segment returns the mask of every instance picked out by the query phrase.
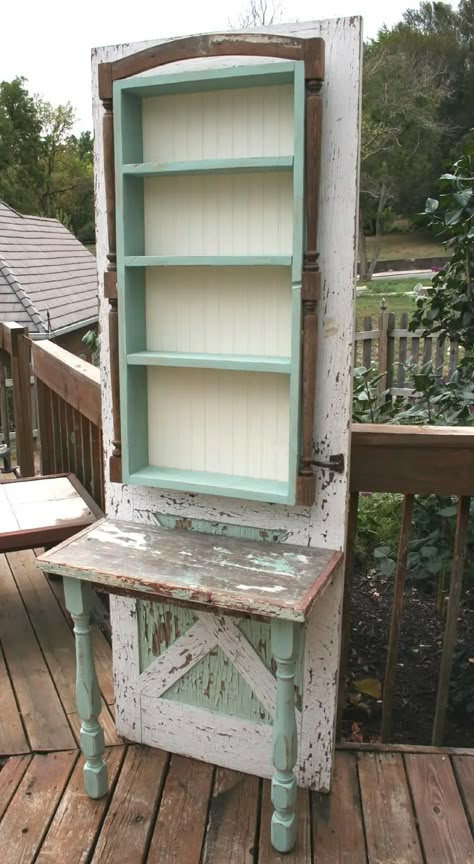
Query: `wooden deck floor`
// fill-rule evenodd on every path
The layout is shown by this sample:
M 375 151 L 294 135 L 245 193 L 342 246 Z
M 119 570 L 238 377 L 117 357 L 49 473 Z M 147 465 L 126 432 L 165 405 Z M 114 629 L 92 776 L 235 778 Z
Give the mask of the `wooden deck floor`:
M 93 803 L 82 791 L 82 760 L 77 750 L 79 723 L 74 700 L 74 639 L 63 608 L 60 582 L 50 584 L 35 567 L 33 553 L 18 553 L 0 557 L 0 858 L 1 864 L 77 864 L 91 861 L 95 864 L 271 864 L 284 861 L 294 864 L 474 864 L 474 753 L 420 752 L 366 752 L 338 750 L 332 795 L 322 796 L 299 791 L 299 826 L 297 848 L 288 856 L 278 856 L 269 843 L 270 785 L 257 778 L 119 741 L 114 730 L 110 645 L 97 627 L 94 636 L 103 705 L 102 719 L 106 729 L 111 792 L 107 798 Z

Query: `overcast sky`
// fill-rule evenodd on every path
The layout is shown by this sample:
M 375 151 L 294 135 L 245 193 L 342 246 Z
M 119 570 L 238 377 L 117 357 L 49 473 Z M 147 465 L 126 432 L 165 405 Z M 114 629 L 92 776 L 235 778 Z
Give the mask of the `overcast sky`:
M 92 47 L 147 39 L 171 37 L 226 28 L 229 21 L 236 21 L 247 0 L 193 0 L 131 0 L 81 0 L 77 4 L 64 0 L 23 0 L 19 2 L 0 1 L 0 30 L 2 37 L 0 53 L 0 80 L 10 80 L 16 76 L 28 78 L 28 88 L 55 104 L 71 102 L 76 110 L 78 130 L 91 128 L 90 53 Z M 364 16 L 364 37 L 374 37 L 383 24 L 392 25 L 398 21 L 406 8 L 419 5 L 415 0 L 310 0 L 281 0 L 284 11 L 282 21 L 307 20 L 357 14 Z

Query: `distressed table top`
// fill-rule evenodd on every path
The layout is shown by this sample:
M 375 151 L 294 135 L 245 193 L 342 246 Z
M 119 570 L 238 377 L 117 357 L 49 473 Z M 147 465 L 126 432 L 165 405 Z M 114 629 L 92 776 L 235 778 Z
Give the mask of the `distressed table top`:
M 12 551 L 59 542 L 96 521 L 97 517 L 102 515 L 86 491 L 74 475 L 43 477 L 0 483 L 0 551 Z
M 216 607 L 224 610 L 304 622 L 314 601 L 324 588 L 342 557 L 342 553 L 330 550 L 242 540 L 182 530 L 172 530 L 104 519 L 79 534 L 37 558 L 39 568 L 53 573 L 95 582 L 111 591 L 150 595 L 196 605 Z

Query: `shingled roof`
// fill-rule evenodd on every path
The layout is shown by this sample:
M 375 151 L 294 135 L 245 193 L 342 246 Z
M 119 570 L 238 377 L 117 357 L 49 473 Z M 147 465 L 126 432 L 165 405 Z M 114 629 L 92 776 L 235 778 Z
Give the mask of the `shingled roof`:
M 95 257 L 57 220 L 41 217 L 20 215 L 0 200 L 0 321 L 13 321 L 28 326 L 31 333 L 54 333 L 65 328 L 74 329 L 98 317 L 97 276 Z

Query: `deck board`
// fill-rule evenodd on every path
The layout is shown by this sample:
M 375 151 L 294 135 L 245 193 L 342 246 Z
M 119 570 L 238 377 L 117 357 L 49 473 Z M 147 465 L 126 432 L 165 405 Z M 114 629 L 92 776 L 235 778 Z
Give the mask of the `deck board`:
M 408 754 L 406 758 L 406 766 L 413 799 L 418 818 L 420 834 L 426 860 L 429 864 L 438 862 L 446 864 L 474 864 L 474 841 L 468 825 L 467 817 L 448 756 L 418 755 Z
M 128 749 L 117 784 L 92 860 L 92 864 L 117 864 L 121 861 L 131 864 L 141 864 L 145 850 L 148 846 L 160 798 L 168 762 L 168 754 L 161 750 L 132 746 Z
M 10 758 L 0 770 L 0 820 L 2 819 L 15 792 L 27 769 L 32 757 L 28 756 L 18 756 Z
M 410 798 L 402 755 L 389 753 L 364 753 L 359 758 L 358 767 L 369 864 L 390 864 L 394 861 L 408 861 L 412 864 L 424 864 L 416 827 L 416 820 Z
M 337 752 L 331 795 L 316 793 L 312 795 L 313 852 L 315 862 L 325 862 L 325 864 L 366 864 L 367 860 L 361 804 L 358 781 L 356 755 L 351 753 Z
M 213 767 L 205 763 L 174 754 L 171 761 L 162 800 L 147 859 L 147 864 L 200 864 L 204 836 L 207 822 L 208 806 L 211 792 L 213 776 Z
M 18 712 L 14 693 L 2 653 L 0 649 L 0 755 L 21 754 L 30 752 L 29 746 L 20 716 Z
M 75 648 L 73 635 L 60 609 L 43 573 L 35 565 L 35 557 L 31 551 L 8 553 L 7 559 L 31 623 L 41 647 L 52 678 L 78 744 L 81 721 L 76 709 L 75 678 Z M 118 744 L 114 721 L 103 698 L 100 721 L 104 729 L 106 746 Z
M 0 861 L 4 864 L 30 864 L 35 858 L 43 839 L 77 759 L 77 751 L 66 751 L 59 753 L 34 756 L 25 773 L 11 801 L 0 826 Z
M 0 761 L 0 864 L 87 864 L 136 864 L 283 864 L 414 864 L 474 864 L 473 826 L 474 808 L 474 750 L 458 752 L 428 748 L 405 748 L 395 754 L 371 744 L 373 752 L 343 749 L 337 751 L 331 795 L 299 793 L 297 845 L 290 855 L 281 856 L 271 848 L 269 825 L 271 807 L 269 782 L 186 758 L 135 745 L 112 746 L 106 752 L 112 791 L 101 801 L 91 801 L 82 788 L 82 762 L 65 715 L 73 710 L 73 639 L 70 621 L 62 604 L 62 588 L 32 568 L 34 561 L 23 552 L 10 559 L 17 582 L 5 556 L 0 556 L 0 749 L 51 749 L 44 755 L 18 753 Z M 100 668 L 101 689 L 106 702 L 113 701 L 110 645 L 98 628 L 94 645 Z M 56 753 L 63 732 L 72 745 Z M 418 825 L 422 856 L 416 838 L 414 824 Z M 18 709 L 25 713 L 26 737 Z M 58 738 L 53 737 L 54 723 L 61 730 Z
M 228 769 L 217 768 L 209 815 L 209 820 L 204 849 L 202 864 L 254 864 L 257 838 L 257 820 L 260 782 L 258 778 Z
M 30 743 L 32 751 L 49 751 L 75 748 L 76 744 L 61 703 L 39 645 L 29 620 L 5 556 L 0 556 L 0 629 L 3 651 Z
M 454 755 L 451 760 L 467 815 L 471 830 L 474 831 L 474 754 L 471 756 Z
M 79 757 L 40 851 L 36 864 L 56 864 L 61 861 L 70 864 L 84 864 L 88 861 L 98 836 L 103 818 L 110 801 L 111 794 L 105 798 L 93 801 L 86 795 L 83 786 L 83 759 Z M 125 747 L 114 747 L 106 751 L 106 758 L 110 787 L 113 791 L 125 753 Z

